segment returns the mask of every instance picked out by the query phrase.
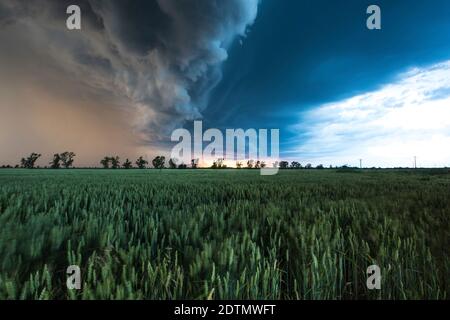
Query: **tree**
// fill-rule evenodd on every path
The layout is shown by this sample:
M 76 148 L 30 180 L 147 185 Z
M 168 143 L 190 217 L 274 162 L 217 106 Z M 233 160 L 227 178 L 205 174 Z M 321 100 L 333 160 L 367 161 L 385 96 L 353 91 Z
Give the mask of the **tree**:
M 132 166 L 132 162 L 127 158 L 125 162 L 123 164 L 123 168 L 126 169 L 130 169 L 134 166 Z
M 28 158 L 22 158 L 21 160 L 21 164 L 22 168 L 33 169 L 37 160 L 37 159 L 41 157 L 41 154 L 38 154 L 33 152 Z
M 169 160 L 169 165 L 170 169 L 176 169 L 177 167 L 177 165 L 178 159 L 174 159 L 176 158 L 172 159 L 172 158 L 170 159 Z
M 224 163 L 224 158 L 220 158 L 218 159 L 217 160 L 217 167 L 218 169 L 222 169 L 226 168 L 226 165 Z
M 163 169 L 165 164 L 165 157 L 163 156 L 156 156 L 152 161 L 152 165 L 153 163 L 154 168 L 159 169 Z
M 196 169 L 198 168 L 199 160 L 200 159 L 192 159 L 191 162 L 191 167 L 192 169 Z
M 59 154 L 54 154 L 53 159 L 49 164 L 50 164 L 51 169 L 59 169 L 61 165 L 60 162 L 61 162 L 61 158 Z
M 110 157 L 104 157 L 100 162 L 102 165 L 104 169 L 109 169 L 110 161 Z
M 247 163 L 247 167 L 248 169 L 252 169 L 254 164 L 254 160 L 248 160 Z
M 113 157 L 110 157 L 111 164 L 111 168 L 114 169 L 118 169 L 120 166 L 120 158 L 117 156 Z
M 239 161 L 237 162 L 236 163 L 236 167 L 237 169 L 241 169 L 243 165 L 243 163 Z
M 62 163 L 63 167 L 67 169 L 71 167 L 73 165 L 74 159 L 74 157 L 77 155 L 73 152 L 67 152 L 67 151 L 59 155 Z
M 187 169 L 187 165 L 183 163 L 181 163 L 178 167 L 178 169 Z
M 309 162 L 305 167 L 305 169 L 311 169 L 312 167 L 312 166 Z
M 259 169 L 264 168 L 266 167 L 266 163 L 263 161 L 258 161 L 260 160 L 256 161 L 255 165 L 254 166 L 255 169 Z
M 294 169 L 301 169 L 302 167 L 300 163 L 296 161 L 293 161 L 291 164 L 291 168 Z
M 285 161 L 281 161 L 279 164 L 280 169 L 287 169 L 289 166 L 289 162 Z
M 324 166 L 322 164 L 318 164 L 320 165 L 316 166 L 316 169 L 324 169 Z
M 142 158 L 144 157 L 141 156 L 137 159 L 136 164 L 139 169 L 145 169 L 147 164 L 148 164 L 148 161 Z
M 224 158 L 220 158 L 215 161 L 214 161 L 212 166 L 210 167 L 213 169 L 224 169 L 228 167 L 224 164 Z

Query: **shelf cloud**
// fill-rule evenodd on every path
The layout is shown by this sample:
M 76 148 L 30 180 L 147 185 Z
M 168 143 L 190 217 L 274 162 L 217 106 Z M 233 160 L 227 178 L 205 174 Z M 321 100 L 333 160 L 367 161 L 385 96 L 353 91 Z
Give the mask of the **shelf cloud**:
M 257 16 L 258 0 L 194 0 L 112 1 L 88 0 L 73 1 L 61 0 L 32 1 L 3 0 L 0 4 L 0 40 L 3 46 L 0 53 L 1 85 L 5 89 L 12 78 L 19 87 L 34 87 L 33 91 L 45 92 L 51 104 L 63 96 L 75 107 L 80 104 L 98 106 L 91 111 L 95 114 L 108 113 L 110 117 L 120 117 L 117 121 L 131 127 L 137 145 L 157 144 L 167 138 L 167 133 L 186 120 L 201 118 L 202 111 L 206 108 L 211 91 L 221 79 L 221 66 L 228 56 L 227 50 L 236 37 L 245 37 L 247 30 Z M 66 26 L 66 8 L 73 4 L 79 5 L 82 13 L 82 30 L 68 30 Z M 5 112 L 15 105 L 14 97 L 10 95 L 9 100 L 0 99 L 1 112 Z M 58 110 L 56 105 L 47 118 L 57 118 Z M 26 111 L 21 116 L 26 117 Z

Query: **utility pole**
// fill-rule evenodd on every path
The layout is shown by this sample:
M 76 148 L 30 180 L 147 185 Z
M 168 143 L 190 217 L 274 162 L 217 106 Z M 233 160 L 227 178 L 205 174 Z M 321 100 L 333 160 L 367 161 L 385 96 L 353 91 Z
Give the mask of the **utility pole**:
M 414 168 L 417 169 L 417 158 L 418 157 L 414 156 Z
M 360 165 L 360 169 L 362 169 L 362 159 L 359 159 Z

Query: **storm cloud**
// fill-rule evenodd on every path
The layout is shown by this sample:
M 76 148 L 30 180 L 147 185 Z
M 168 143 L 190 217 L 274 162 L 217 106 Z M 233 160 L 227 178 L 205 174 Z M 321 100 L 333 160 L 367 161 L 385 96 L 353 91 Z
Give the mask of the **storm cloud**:
M 0 65 L 3 75 L 0 82 L 13 81 L 17 83 L 32 83 L 46 88 L 50 93 L 67 99 L 94 102 L 101 108 L 107 107 L 119 111 L 126 119 L 140 144 L 161 143 L 170 131 L 185 120 L 200 118 L 202 112 L 207 106 L 210 92 L 221 79 L 221 65 L 228 58 L 227 49 L 237 37 L 245 37 L 248 28 L 256 18 L 259 0 L 183 0 L 117 1 L 85 0 L 81 1 L 49 0 L 45 1 L 3 0 L 0 4 L 0 40 L 2 47 L 0 54 Z M 82 13 L 82 30 L 67 30 L 66 25 L 66 8 L 73 3 L 79 5 Z M 6 102 L 0 101 L 2 112 L 8 112 Z

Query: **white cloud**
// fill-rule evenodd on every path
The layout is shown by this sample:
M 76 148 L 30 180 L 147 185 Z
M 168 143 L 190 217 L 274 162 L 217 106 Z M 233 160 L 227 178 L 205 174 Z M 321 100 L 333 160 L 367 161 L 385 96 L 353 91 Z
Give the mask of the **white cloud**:
M 358 165 L 361 157 L 365 166 L 380 166 L 385 167 L 412 166 L 414 157 L 417 156 L 419 166 L 450 166 L 450 60 L 427 68 L 417 68 L 400 75 L 395 83 L 386 85 L 379 90 L 360 95 L 341 101 L 320 106 L 301 115 L 301 122 L 293 128 L 300 133 L 298 137 L 298 147 L 290 151 L 305 161 L 309 161 L 315 164 L 319 163 L 340 165 L 344 164 Z

